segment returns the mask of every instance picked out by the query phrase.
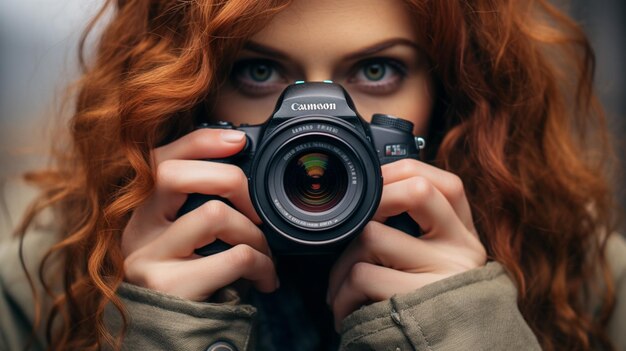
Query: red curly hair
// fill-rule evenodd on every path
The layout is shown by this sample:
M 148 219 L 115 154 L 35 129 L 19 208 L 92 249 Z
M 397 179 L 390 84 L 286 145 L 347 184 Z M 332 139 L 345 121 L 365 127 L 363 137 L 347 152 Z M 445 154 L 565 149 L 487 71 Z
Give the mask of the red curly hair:
M 613 307 L 614 291 L 604 254 L 607 233 L 612 227 L 612 200 L 607 180 L 607 168 L 612 158 L 603 114 L 592 89 L 595 57 L 581 28 L 545 0 L 405 0 L 432 66 L 437 95 L 429 132 L 429 159 L 436 165 L 463 178 L 479 234 L 491 258 L 505 265 L 519 288 L 519 308 L 544 349 L 587 350 L 597 346 L 612 348 L 604 329 Z M 124 316 L 124 308 L 115 291 L 123 279 L 123 257 L 120 249 L 121 233 L 132 211 L 145 201 L 154 189 L 150 150 L 193 130 L 195 108 L 204 103 L 211 104 L 212 92 L 226 79 L 232 60 L 246 41 L 289 3 L 276 0 L 242 1 L 109 0 L 84 34 L 81 44 L 82 77 L 79 81 L 67 148 L 55 150 L 56 167 L 25 176 L 43 189 L 18 231 L 23 236 L 41 209 L 53 208 L 60 219 L 61 240 L 50 249 L 40 267 L 39 277 L 55 304 L 47 317 L 47 342 L 50 349 L 98 350 L 106 345 L 120 349 L 124 333 L 113 335 L 103 322 L 105 305 L 112 303 Z M 113 12 L 90 63 L 84 60 L 84 43 L 93 26 L 109 12 Z M 62 290 L 54 291 L 44 278 L 46 262 L 53 255 L 63 259 Z M 603 308 L 599 316 L 590 315 L 585 306 L 590 293 L 602 296 Z M 599 270 L 606 289 L 591 291 Z

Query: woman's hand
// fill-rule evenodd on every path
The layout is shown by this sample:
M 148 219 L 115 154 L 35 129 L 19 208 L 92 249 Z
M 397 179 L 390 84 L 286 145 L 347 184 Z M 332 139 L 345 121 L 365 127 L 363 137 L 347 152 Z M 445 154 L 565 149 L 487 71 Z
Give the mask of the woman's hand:
M 124 264 L 125 278 L 128 282 L 151 289 L 189 299 L 199 301 L 204 301 L 219 289 L 241 278 L 251 281 L 256 288 L 264 292 L 270 292 L 276 289 L 278 282 L 268 245 L 263 234 L 256 225 L 260 220 L 253 207 L 249 198 L 246 176 L 241 169 L 234 165 L 204 161 L 200 159 L 227 157 L 240 151 L 245 146 L 245 134 L 240 131 L 212 129 L 200 129 L 153 151 L 156 174 L 156 189 L 148 200 L 133 212 L 122 238 L 122 251 L 125 258 Z M 209 201 L 179 218 L 175 216 L 190 192 L 219 196 L 228 199 L 240 212 L 219 201 Z M 225 251 L 205 257 L 194 254 L 194 249 L 207 245 L 218 238 L 234 247 Z
M 342 254 L 331 271 L 327 301 L 333 310 L 336 330 L 339 330 L 341 322 L 346 316 L 364 304 L 384 300 L 400 293 L 407 293 L 444 278 L 484 265 L 486 261 L 486 252 L 477 235 L 462 182 L 458 176 L 415 160 L 405 159 L 382 167 L 384 182 L 382 199 L 374 218 Z M 407 212 L 414 221 L 419 224 L 424 234 L 417 238 L 383 224 L 388 217 Z

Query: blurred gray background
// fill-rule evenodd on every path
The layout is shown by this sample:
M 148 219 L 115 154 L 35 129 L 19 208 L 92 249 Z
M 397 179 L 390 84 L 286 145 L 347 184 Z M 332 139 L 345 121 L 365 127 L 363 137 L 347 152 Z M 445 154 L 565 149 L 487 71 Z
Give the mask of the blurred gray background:
M 50 143 L 46 132 L 52 122 L 48 117 L 57 113 L 58 103 L 64 92 L 64 86 L 77 77 L 76 48 L 80 34 L 87 21 L 97 10 L 102 0 L 0 0 L 0 185 L 4 201 L 11 204 L 10 208 L 20 208 L 29 196 L 12 184 L 21 172 L 45 164 L 45 149 Z M 596 50 L 598 67 L 596 85 L 609 115 L 616 140 L 621 142 L 626 131 L 626 95 L 624 67 L 626 60 L 626 3 L 619 0 L 574 0 L 568 6 L 568 11 L 583 24 Z M 17 213 L 10 213 L 5 203 L 0 203 L 0 238 L 6 235 L 16 220 Z M 622 204 L 626 204 L 625 181 L 621 180 L 617 188 Z M 625 149 L 622 143 L 616 152 L 626 164 Z

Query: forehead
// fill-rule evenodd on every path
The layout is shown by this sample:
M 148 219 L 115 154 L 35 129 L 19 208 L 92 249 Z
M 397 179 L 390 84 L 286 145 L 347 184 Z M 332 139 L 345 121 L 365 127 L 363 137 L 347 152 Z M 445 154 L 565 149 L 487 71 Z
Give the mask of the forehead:
M 275 48 L 288 53 L 293 58 L 302 61 L 331 59 L 350 52 L 355 51 L 392 38 L 403 38 L 417 43 L 416 34 L 412 20 L 402 0 L 295 0 L 289 7 L 276 15 L 268 25 L 258 33 L 252 37 L 252 41 Z

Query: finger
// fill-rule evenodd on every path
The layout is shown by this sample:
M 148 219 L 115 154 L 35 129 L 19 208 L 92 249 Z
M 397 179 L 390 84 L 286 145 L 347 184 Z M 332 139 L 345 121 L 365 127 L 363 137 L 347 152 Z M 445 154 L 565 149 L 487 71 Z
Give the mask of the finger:
M 187 265 L 186 269 L 189 273 L 191 284 L 198 284 L 197 289 L 203 288 L 213 292 L 234 282 L 240 279 L 245 279 L 251 282 L 257 290 L 268 293 L 274 291 L 278 286 L 278 278 L 276 273 L 274 264 L 270 258 L 265 254 L 256 250 L 252 247 L 244 244 L 239 244 L 228 250 L 209 256 L 194 260 L 187 261 Z M 201 281 L 198 277 L 206 277 L 205 282 Z
M 381 166 L 385 186 L 386 185 L 416 176 L 420 176 L 429 180 L 444 196 L 450 203 L 452 207 L 466 227 L 473 230 L 474 226 L 472 218 L 471 211 L 465 192 L 462 179 L 456 175 L 420 161 L 412 159 L 405 159 Z
M 264 235 L 259 228 L 244 215 L 233 209 L 221 201 L 212 200 L 179 218 L 162 234 L 154 240 L 140 249 L 145 250 L 153 257 L 158 257 L 166 259 L 173 258 L 183 258 L 190 257 L 195 249 L 209 244 L 219 239 L 231 245 L 246 244 L 269 256 L 270 250 Z
M 167 160 L 158 165 L 156 178 L 157 190 L 155 201 L 162 207 L 158 210 L 170 221 L 175 219 L 176 215 L 186 198 L 180 194 L 200 193 L 210 195 L 216 195 L 227 199 L 239 210 L 257 224 L 262 223 L 251 202 L 249 195 L 247 177 L 239 167 L 232 165 L 215 162 L 192 160 Z
M 367 262 L 398 270 L 416 272 L 424 272 L 432 270 L 434 264 L 441 261 L 445 257 L 437 246 L 428 241 L 413 237 L 405 233 L 377 222 L 370 222 L 363 231 L 344 251 L 334 265 L 329 275 L 328 299 L 333 300 L 341 284 L 349 274 L 353 266 L 358 262 Z
M 427 234 L 436 231 L 439 235 L 444 234 L 454 235 L 456 233 L 467 232 L 467 230 L 450 204 L 441 192 L 435 187 L 431 183 L 427 178 L 419 176 L 399 181 L 388 185 L 383 188 L 383 193 L 380 204 L 374 217 L 378 221 L 383 221 L 387 218 L 405 212 L 414 220 L 419 224 L 423 232 Z
M 367 303 L 382 301 L 391 298 L 394 294 L 407 293 L 413 291 L 437 279 L 434 274 L 415 274 L 403 272 L 392 269 L 363 262 L 359 262 L 353 266 L 347 279 L 342 282 L 335 299 L 331 301 L 332 308 L 335 321 L 335 328 L 339 333 L 343 319 L 351 313 Z
M 177 159 L 199 159 L 222 158 L 230 156 L 242 150 L 246 143 L 245 133 L 237 130 L 202 128 L 187 134 L 173 142 L 157 148 L 153 152 L 153 159 L 156 165 L 166 160 Z
M 154 262 L 151 256 L 150 261 L 139 259 L 135 256 L 125 261 L 125 273 L 127 281 L 155 290 L 196 301 L 201 301 L 205 300 L 216 291 L 242 278 L 250 280 L 257 289 L 264 292 L 270 292 L 278 288 L 278 280 L 272 260 L 266 255 L 245 244 L 240 244 L 226 251 L 202 258 Z

